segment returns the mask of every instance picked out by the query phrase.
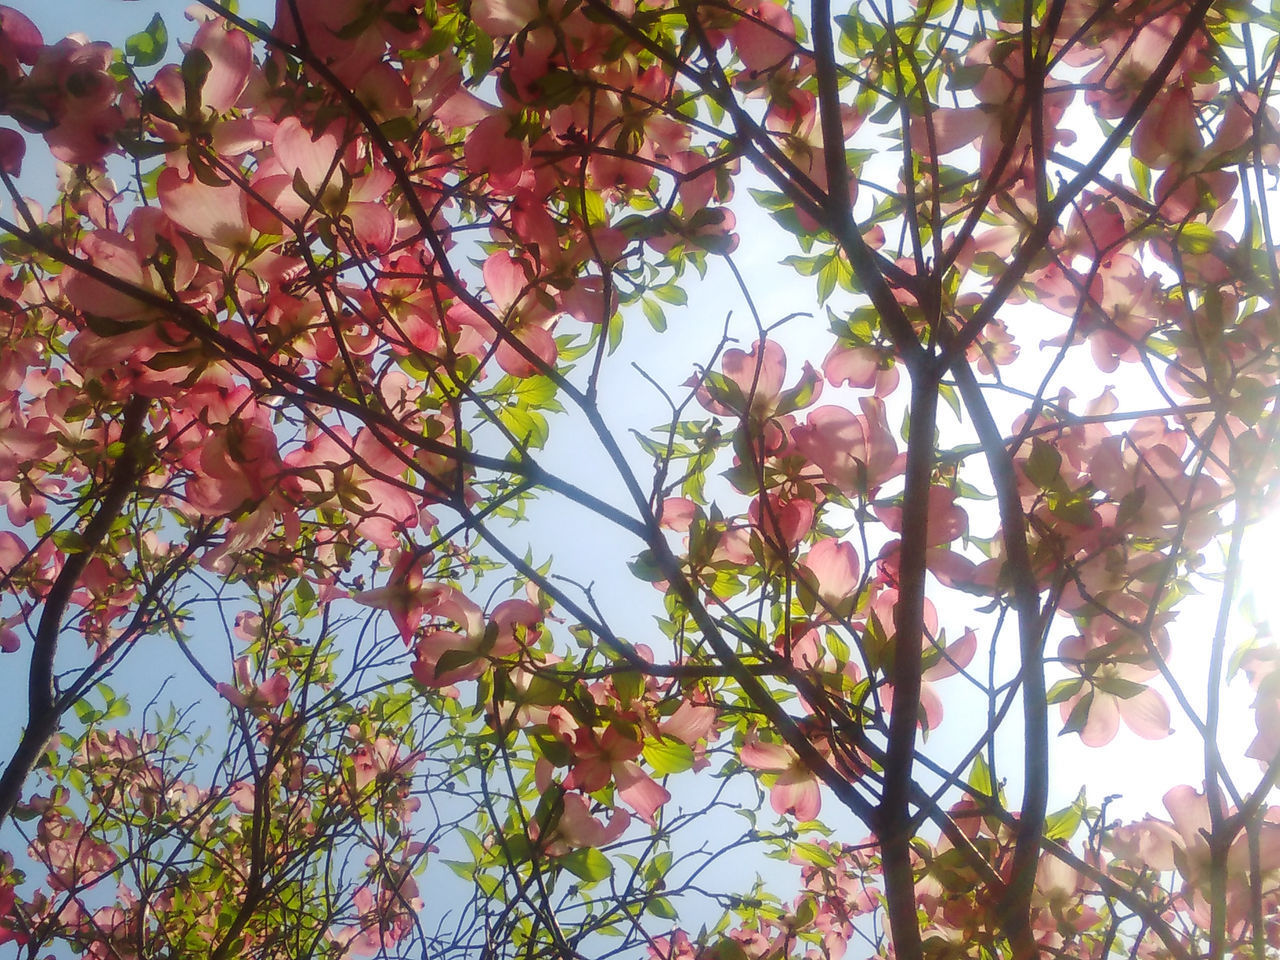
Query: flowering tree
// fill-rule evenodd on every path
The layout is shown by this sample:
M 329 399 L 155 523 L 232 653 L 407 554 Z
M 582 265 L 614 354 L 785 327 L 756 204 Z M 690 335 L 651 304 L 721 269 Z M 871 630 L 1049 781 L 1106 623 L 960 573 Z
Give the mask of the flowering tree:
M 1267 805 L 1280 771 L 1280 650 L 1238 616 L 1242 540 L 1276 485 L 1280 262 L 1273 232 L 1279 20 L 1240 1 L 855 2 L 849 10 L 760 0 L 278 0 L 272 25 L 205 0 L 180 48 L 159 16 L 121 52 L 77 36 L 49 43 L 22 12 L 0 6 L 3 353 L 0 416 L 0 642 L 26 688 L 22 730 L 0 776 L 0 937 L 25 955 L 270 957 L 363 956 L 747 958 L 820 957 L 1267 957 L 1280 948 L 1280 810 Z M 1081 775 L 1050 763 L 1060 736 L 1131 763 L 1120 726 L 1145 739 L 1179 735 L 1200 762 L 1169 782 L 1163 809 L 1127 823 L 1107 813 L 1105 766 L 1073 803 Z M 545 509 L 576 538 L 619 544 L 594 583 L 564 576 L 518 521 Z M 771 315 L 740 256 L 780 250 L 796 291 L 825 315 Z M 680 309 L 704 276 L 741 307 L 706 356 L 689 355 L 690 336 L 722 321 Z M 645 391 L 666 409 L 659 428 L 625 433 L 617 391 Z M 190 665 L 183 689 L 159 690 L 149 663 L 165 647 Z M 22 197 L 17 176 L 57 165 L 51 205 Z M 1188 631 L 1178 613 L 1206 592 L 1217 600 L 1217 624 Z M 1242 739 L 1225 718 L 1243 688 L 1257 727 Z M 636 588 L 618 601 L 597 588 L 626 578 Z

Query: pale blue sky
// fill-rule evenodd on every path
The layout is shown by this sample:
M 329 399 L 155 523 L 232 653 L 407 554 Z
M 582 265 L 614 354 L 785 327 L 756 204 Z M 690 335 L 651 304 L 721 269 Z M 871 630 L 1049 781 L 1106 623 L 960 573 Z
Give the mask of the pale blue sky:
M 124 0 L 53 0 L 43 3 L 20 0 L 14 6 L 33 20 L 41 30 L 47 43 L 74 32 L 84 33 L 94 40 L 107 40 L 119 46 L 130 35 L 145 28 L 154 14 L 160 12 L 171 34 L 171 40 L 190 34 L 192 25 L 184 16 L 184 11 L 192 4 L 187 0 L 146 0 L 139 2 Z
M 52 42 L 72 32 L 82 32 L 94 40 L 106 40 L 119 45 L 130 35 L 145 28 L 154 14 L 159 12 L 166 22 L 172 42 L 190 35 L 194 26 L 184 15 L 195 0 L 65 0 L 51 0 L 41 3 L 30 0 L 11 1 L 11 5 L 31 18 L 41 30 L 47 42 Z M 268 0 L 246 0 L 240 4 L 243 11 L 263 17 L 272 5 Z

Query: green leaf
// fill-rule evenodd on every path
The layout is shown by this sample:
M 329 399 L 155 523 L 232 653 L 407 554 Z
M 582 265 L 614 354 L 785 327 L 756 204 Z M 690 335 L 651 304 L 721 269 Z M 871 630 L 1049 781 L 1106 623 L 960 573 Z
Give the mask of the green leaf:
M 795 842 L 789 848 L 793 855 L 807 863 L 820 867 L 830 868 L 835 866 L 837 861 L 828 851 L 817 844 L 809 842 Z
M 710 954 L 721 960 L 748 960 L 748 955 L 742 945 L 730 938 L 726 938 L 717 942 Z
M 530 858 L 532 851 L 529 838 L 521 834 L 508 834 L 505 840 L 503 854 L 508 863 L 515 864 L 525 862 Z
M 645 678 L 637 671 L 624 671 L 613 675 L 613 684 L 620 703 L 623 707 L 627 707 L 642 694 L 645 684 Z
M 1184 224 L 1178 232 L 1178 243 L 1181 250 L 1193 254 L 1203 254 L 1208 252 L 1219 242 L 1216 233 L 1206 224 L 1198 222 L 1189 222 Z
M 54 532 L 50 538 L 57 549 L 67 554 L 77 554 L 85 551 L 87 547 L 85 540 L 77 530 L 60 530 Z
M 667 775 L 682 772 L 691 768 L 694 762 L 693 749 L 680 740 L 665 737 L 657 741 L 647 741 L 642 749 L 646 761 L 656 774 Z
M 990 770 L 984 758 L 979 754 L 975 758 L 968 777 L 968 782 L 975 792 L 988 796 L 993 796 L 995 792 Z
M 471 74 L 472 78 L 483 78 L 488 74 L 493 62 L 494 52 L 493 40 L 486 35 L 477 31 L 472 43 Z
M 1069 700 L 1081 691 L 1085 683 L 1084 677 L 1075 677 L 1058 681 L 1047 693 L 1047 703 L 1051 705 Z
M 148 67 L 159 63 L 163 58 L 167 49 L 168 35 L 166 25 L 158 12 L 153 17 L 144 31 L 132 35 L 125 42 L 125 55 L 135 67 Z
M 466 666 L 478 659 L 476 653 L 470 650 L 452 649 L 444 652 L 437 661 L 434 674 L 437 678 L 450 672 Z
M 1061 455 L 1052 445 L 1038 438 L 1032 440 L 1032 451 L 1024 467 L 1026 476 L 1042 490 L 1048 490 L 1056 487 L 1060 479 Z
M 838 257 L 832 256 L 822 268 L 818 275 L 818 299 L 821 304 L 829 298 L 836 288 L 840 274 Z
M 790 267 L 802 276 L 812 276 L 823 266 L 823 260 L 822 256 L 806 257 L 794 255 L 785 258 L 780 262 L 784 265 Z
M 549 377 L 539 375 L 523 378 L 505 377 L 496 388 L 499 393 L 509 393 L 511 397 L 518 398 L 520 407 L 530 408 L 548 409 L 558 413 L 564 409 L 556 400 L 557 386 Z
M 1088 500 L 1074 495 L 1068 498 L 1058 498 L 1051 505 L 1051 510 L 1054 515 L 1068 522 L 1081 527 L 1089 527 L 1093 525 L 1094 512 L 1092 503 Z
M 1095 683 L 1098 690 L 1121 699 L 1129 699 L 1142 693 L 1147 689 L 1146 685 L 1117 676 L 1103 676 L 1095 678 Z
M 806 376 L 792 389 L 784 392 L 779 396 L 775 410 L 776 415 L 781 416 L 805 407 L 813 401 L 821 381 L 817 376 L 810 377 Z
M 660 918 L 670 920 L 676 920 L 678 915 L 673 905 L 669 899 L 662 897 L 657 897 L 648 901 L 647 908 L 649 913 Z
M 584 881 L 594 883 L 605 879 L 611 875 L 612 868 L 607 858 L 598 850 L 594 848 L 587 848 L 578 850 L 561 858 L 560 862 L 564 867 Z
M 128 715 L 130 711 L 130 706 L 127 698 L 116 694 L 107 687 L 103 692 L 105 708 L 102 719 L 115 719 Z
M 620 343 L 623 330 L 623 320 L 620 313 L 615 313 L 610 319 L 607 326 L 608 351 L 611 356 L 616 351 Z
M 652 551 L 646 550 L 639 554 L 635 560 L 628 562 L 628 566 L 636 577 L 647 582 L 657 582 L 666 578 L 662 572 Z
M 688 304 L 688 296 L 685 290 L 681 287 L 675 284 L 667 284 L 653 289 L 652 292 L 656 297 L 665 302 L 673 305 L 682 306 Z
M 938 387 L 939 394 L 949 406 L 958 420 L 963 421 L 961 402 L 957 390 L 949 384 L 939 384 Z
M 791 207 L 792 203 L 785 194 L 779 192 L 748 188 L 748 193 L 756 203 L 767 211 L 774 212 Z
M 1122 528 L 1136 517 L 1145 502 L 1146 492 L 1145 487 L 1138 487 L 1122 496 L 1117 512 L 1115 524 L 1117 528 Z
M 304 577 L 298 581 L 295 591 L 297 609 L 300 615 L 305 615 L 314 609 L 317 596 L 316 592 L 310 581 Z
M 656 301 L 646 298 L 641 301 L 643 314 L 653 329 L 660 333 L 667 329 L 667 320 L 661 306 Z
M 1152 194 L 1152 176 L 1150 167 L 1135 158 L 1130 157 L 1130 172 L 1133 177 L 1137 192 L 1142 198 L 1149 198 Z
M 405 115 L 399 115 L 379 124 L 379 131 L 390 141 L 401 141 L 411 139 L 418 129 L 418 123 L 412 117 Z
M 1070 733 L 1079 733 L 1087 723 L 1089 713 L 1091 709 L 1094 695 L 1092 691 L 1080 698 L 1072 710 L 1059 735 L 1066 735 Z
M 868 38 L 861 34 L 859 19 L 851 15 L 837 15 L 834 19 L 840 30 L 838 41 L 840 50 L 849 56 L 862 57 L 869 45 Z
M 180 71 L 183 82 L 185 98 L 185 111 L 191 117 L 199 114 L 202 102 L 202 91 L 204 83 L 213 65 L 208 55 L 198 48 L 193 47 L 186 52 L 181 65 Z
M 1064 841 L 1070 839 L 1075 833 L 1082 822 L 1086 796 L 1084 788 L 1081 788 L 1075 801 L 1069 806 L 1059 811 L 1048 815 L 1045 820 L 1044 833 L 1047 839 Z
M 539 412 L 518 406 L 512 407 L 506 406 L 497 408 L 497 416 L 510 431 L 521 441 L 535 450 L 544 446 L 549 436 L 549 426 L 545 417 Z
M 554 766 L 565 766 L 572 762 L 573 756 L 568 745 L 559 738 L 551 735 L 534 734 L 529 737 L 537 752 Z

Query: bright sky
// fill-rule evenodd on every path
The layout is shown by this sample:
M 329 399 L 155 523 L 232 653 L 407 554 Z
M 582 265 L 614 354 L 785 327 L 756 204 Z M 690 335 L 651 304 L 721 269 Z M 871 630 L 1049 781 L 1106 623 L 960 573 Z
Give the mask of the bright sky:
M 194 5 L 194 0 L 79 0 L 50 0 L 44 4 L 30 0 L 11 0 L 12 5 L 32 19 L 42 31 L 47 43 L 74 32 L 84 33 L 94 40 L 106 40 L 119 45 L 129 36 L 144 29 L 156 13 L 160 14 L 168 27 L 171 43 L 188 38 L 194 31 L 184 12 Z M 271 20 L 274 0 L 240 0 L 240 11 L 243 15 Z

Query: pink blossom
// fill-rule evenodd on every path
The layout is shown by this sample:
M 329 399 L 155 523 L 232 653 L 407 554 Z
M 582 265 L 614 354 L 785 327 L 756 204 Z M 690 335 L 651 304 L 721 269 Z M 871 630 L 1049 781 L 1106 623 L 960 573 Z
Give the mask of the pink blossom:
M 834 612 L 836 617 L 846 617 L 852 612 L 860 579 L 860 561 L 857 551 L 852 543 L 825 538 L 813 545 L 800 562 L 800 569 L 812 579 L 812 586 L 818 598 L 823 601 L 824 607 Z
M 1091 747 L 1104 746 L 1115 737 L 1121 721 L 1137 735 L 1146 739 L 1161 739 L 1170 733 L 1171 715 L 1167 704 L 1160 692 L 1144 685 L 1157 672 L 1144 654 L 1136 661 L 1114 646 L 1119 643 L 1137 644 L 1131 633 L 1117 623 L 1091 624 L 1089 635 L 1068 637 L 1059 645 L 1059 656 L 1070 669 L 1081 675 L 1083 683 L 1079 691 L 1060 705 L 1064 722 L 1079 709 L 1088 710 L 1079 731 L 1082 742 Z
M 385 586 L 357 593 L 354 597 L 357 603 L 389 611 L 406 644 L 410 642 L 423 617 L 434 607 L 443 592 L 449 589 L 446 585 L 425 580 L 423 567 L 428 557 L 406 550 L 397 559 Z
M 570 791 L 563 794 L 563 808 L 556 825 L 550 852 L 566 852 L 570 849 L 589 847 L 598 849 L 618 839 L 630 824 L 630 816 L 626 811 L 613 807 L 607 822 L 603 822 L 592 814 L 589 800 L 579 792 Z
M 871 492 L 903 470 L 906 462 L 898 455 L 896 442 L 888 425 L 883 401 L 873 398 L 863 398 L 860 403 L 864 414 L 856 415 L 842 407 L 828 405 L 811 410 L 806 422 L 791 431 L 795 449 L 819 468 L 825 479 L 846 494 Z
M 782 745 L 762 742 L 753 730 L 747 737 L 740 751 L 740 757 L 744 765 L 771 776 L 770 798 L 771 806 L 780 815 L 793 814 L 800 822 L 816 819 L 821 807 L 821 794 L 817 777 L 790 748 Z
M 634 761 L 642 754 L 643 746 L 636 731 L 620 724 L 611 724 L 601 733 L 590 727 L 580 725 L 562 706 L 552 708 L 549 718 L 550 728 L 568 744 L 572 755 L 572 770 L 565 782 L 566 787 L 592 792 L 614 782 L 619 797 L 646 823 L 654 824 L 657 810 L 670 800 L 670 794 Z
M 274 709 L 284 703 L 288 697 L 290 686 L 287 676 L 279 671 L 274 672 L 270 677 L 259 683 L 255 682 L 252 676 L 252 668 L 249 658 L 241 656 L 235 660 L 236 685 L 224 683 L 217 684 L 218 693 L 235 706 L 244 709 Z

